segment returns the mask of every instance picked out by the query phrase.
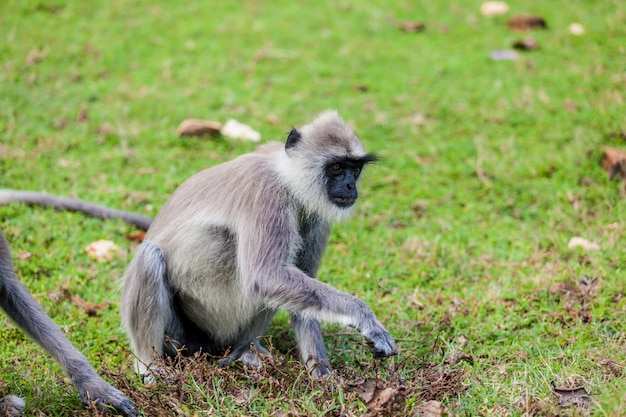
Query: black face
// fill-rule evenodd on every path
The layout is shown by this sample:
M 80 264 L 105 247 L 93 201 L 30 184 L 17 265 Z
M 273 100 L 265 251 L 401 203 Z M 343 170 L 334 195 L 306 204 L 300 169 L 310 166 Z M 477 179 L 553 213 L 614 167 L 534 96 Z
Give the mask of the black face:
M 343 208 L 347 208 L 353 205 L 358 197 L 356 182 L 366 161 L 349 159 L 341 159 L 328 164 L 325 168 L 325 172 L 328 196 L 333 203 L 339 207 Z

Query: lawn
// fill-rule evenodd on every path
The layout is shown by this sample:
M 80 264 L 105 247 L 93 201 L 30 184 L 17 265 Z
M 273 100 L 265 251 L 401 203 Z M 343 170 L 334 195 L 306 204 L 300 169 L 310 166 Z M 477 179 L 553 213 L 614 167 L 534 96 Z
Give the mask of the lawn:
M 619 0 L 509 1 L 506 15 L 483 16 L 480 1 L 221 1 L 216 2 L 7 0 L 0 3 L 0 186 L 74 197 L 153 217 L 180 183 L 197 171 L 254 150 L 256 143 L 228 138 L 181 138 L 175 133 L 183 119 L 238 120 L 260 132 L 264 140 L 284 140 L 291 127 L 304 125 L 325 109 L 335 108 L 355 130 L 367 149 L 383 158 L 364 173 L 358 206 L 351 219 L 334 227 L 319 278 L 366 301 L 398 342 L 401 355 L 381 362 L 373 358 L 359 334 L 331 324 L 323 327 L 336 378 L 328 381 L 312 381 L 298 362 L 288 314 L 280 312 L 266 335 L 275 359 L 259 372 L 234 367 L 220 369 L 204 356 L 164 365 L 171 373 L 145 385 L 132 369 L 132 353 L 119 319 L 120 279 L 138 244 L 129 237 L 136 229 L 120 221 L 105 221 L 78 214 L 13 204 L 0 207 L 0 227 L 11 244 L 17 275 L 66 334 L 108 380 L 125 392 L 148 415 L 297 415 L 626 416 L 626 199 L 621 183 L 609 180 L 599 161 L 606 146 L 626 151 L 626 4 Z M 26 416 L 69 416 L 98 414 L 84 409 L 76 392 L 57 365 L 4 316 L 0 317 L 0 395 L 10 393 L 27 399 Z M 113 241 L 121 250 L 121 255 L 99 263 L 84 248 L 101 239 Z M 507 26 L 510 17 L 527 13 L 544 18 L 548 28 L 520 32 Z M 515 51 L 517 59 L 496 60 L 491 55 L 529 37 L 539 48 Z M 572 236 L 596 242 L 598 249 L 568 248 Z M 421 30 L 407 30 L 406 22 L 425 24 Z M 584 33 L 573 34 L 571 23 L 583 25 Z M 569 398 L 576 404 L 559 406 L 559 398 Z M 588 396 L 566 390 L 583 386 Z

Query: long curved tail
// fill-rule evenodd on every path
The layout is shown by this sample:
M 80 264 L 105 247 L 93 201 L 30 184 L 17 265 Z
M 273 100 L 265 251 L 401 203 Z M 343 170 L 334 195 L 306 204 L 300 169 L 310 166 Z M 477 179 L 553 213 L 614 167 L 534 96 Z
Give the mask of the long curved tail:
M 0 205 L 4 205 L 16 202 L 37 206 L 48 207 L 63 211 L 70 211 L 81 212 L 87 215 L 103 219 L 120 219 L 143 230 L 147 230 L 152 222 L 152 218 L 134 213 L 119 210 L 73 198 L 61 197 L 51 195 L 39 192 L 8 189 L 0 189 Z

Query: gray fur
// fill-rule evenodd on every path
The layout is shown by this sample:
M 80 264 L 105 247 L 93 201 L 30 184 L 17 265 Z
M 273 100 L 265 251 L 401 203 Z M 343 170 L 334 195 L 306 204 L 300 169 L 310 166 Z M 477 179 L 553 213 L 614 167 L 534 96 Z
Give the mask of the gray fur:
M 121 414 L 134 417 L 137 413 L 132 403 L 119 391 L 111 386 L 100 377 L 92 367 L 82 353 L 75 348 L 55 324 L 43 311 L 36 301 L 18 280 L 15 276 L 12 263 L 8 243 L 0 231 L 0 305 L 10 318 L 27 334 L 41 346 L 59 363 L 76 387 L 84 404 L 95 403 L 102 409 L 111 406 L 117 409 Z M 17 409 L 20 404 L 6 397 L 1 403 L 3 407 L 8 407 L 13 410 Z
M 23 410 L 25 406 L 25 401 L 21 398 L 11 395 L 7 395 L 4 397 L 0 398 L 0 416 L 5 417 L 15 417 L 20 415 Z
M 259 366 L 267 353 L 260 343 L 276 310 L 282 307 L 290 312 L 303 362 L 319 377 L 331 371 L 318 321 L 337 322 L 357 328 L 369 341 L 376 355 L 385 356 L 397 353 L 393 340 L 364 302 L 315 279 L 332 222 L 345 218 L 351 210 L 334 205 L 326 195 L 324 167 L 335 158 L 361 158 L 367 155 L 357 137 L 335 112 L 327 112 L 299 130 L 300 139 L 292 132 L 287 151 L 282 143 L 262 145 L 257 151 L 200 172 L 187 180 L 175 191 L 154 220 L 141 247 L 126 272 L 121 308 L 123 323 L 130 338 L 142 372 L 148 372 L 154 350 L 158 355 L 168 354 L 167 344 L 171 338 L 178 347 L 185 346 L 188 354 L 200 349 L 224 358 L 222 364 L 238 359 L 250 366 Z
M 0 205 L 4 205 L 15 202 L 21 202 L 27 204 L 53 208 L 59 210 L 81 212 L 94 217 L 105 219 L 120 219 L 143 230 L 147 230 L 153 220 L 149 217 L 118 210 L 77 199 L 55 196 L 40 192 L 26 191 L 7 189 L 0 189 Z

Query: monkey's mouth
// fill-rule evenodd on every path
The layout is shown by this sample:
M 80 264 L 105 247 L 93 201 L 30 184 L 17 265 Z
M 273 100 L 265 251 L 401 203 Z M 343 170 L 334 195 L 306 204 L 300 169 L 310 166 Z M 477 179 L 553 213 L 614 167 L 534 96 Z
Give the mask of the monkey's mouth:
M 333 203 L 339 207 L 343 208 L 347 208 L 352 206 L 355 202 L 356 198 L 333 197 L 332 197 L 332 199 Z

